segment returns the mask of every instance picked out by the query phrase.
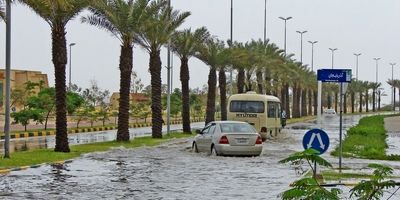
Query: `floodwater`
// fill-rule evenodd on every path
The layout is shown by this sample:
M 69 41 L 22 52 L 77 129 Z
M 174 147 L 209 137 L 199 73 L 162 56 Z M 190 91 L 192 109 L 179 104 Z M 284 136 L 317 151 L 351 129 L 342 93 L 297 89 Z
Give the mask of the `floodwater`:
M 76 159 L 71 163 L 61 165 L 43 166 L 38 168 L 15 172 L 0 176 L 0 198 L 11 199 L 164 199 L 279 199 L 279 195 L 288 188 L 290 183 L 302 177 L 292 166 L 277 163 L 282 159 L 294 152 L 302 150 L 302 137 L 306 131 L 316 127 L 315 122 L 292 124 L 277 138 L 265 141 L 263 153 L 260 157 L 215 157 L 190 152 L 190 140 L 182 139 L 154 148 L 147 148 L 127 149 L 119 148 L 106 152 L 88 154 Z M 324 119 L 321 126 L 329 135 L 331 139 L 330 152 L 338 142 L 338 118 Z M 369 160 L 349 159 L 343 159 L 344 166 L 351 166 L 364 171 Z M 344 129 L 356 124 L 361 116 L 345 116 L 344 121 Z M 337 159 L 327 153 L 322 156 L 329 160 L 337 167 Z M 399 170 L 400 168 L 393 162 L 385 162 Z M 348 192 L 349 188 L 343 187 L 344 192 Z
M 36 137 L 13 139 L 10 142 L 10 151 L 30 150 L 34 149 L 53 148 L 55 147 L 55 136 L 47 136 L 43 137 Z M 98 142 L 112 141 L 116 139 L 117 130 L 111 130 L 107 131 L 100 131 L 96 132 L 84 133 L 69 134 L 68 137 L 70 145 L 82 144 Z M 130 138 L 139 137 L 151 134 L 151 127 L 144 127 L 140 128 L 130 128 Z M 196 123 L 192 123 L 191 126 L 194 129 L 199 129 L 204 126 L 204 122 L 198 122 Z M 182 125 L 178 124 L 179 125 L 170 125 L 170 131 L 177 131 L 182 130 Z M 0 140 L 0 154 L 4 154 L 4 140 Z M 166 132 L 167 127 L 163 125 L 163 132 Z

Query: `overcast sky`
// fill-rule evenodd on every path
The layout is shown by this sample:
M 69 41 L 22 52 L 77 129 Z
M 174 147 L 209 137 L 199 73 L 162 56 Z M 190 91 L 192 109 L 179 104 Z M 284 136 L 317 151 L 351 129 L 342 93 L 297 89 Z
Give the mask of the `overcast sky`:
M 376 74 L 374 57 L 381 57 L 379 64 L 379 81 L 384 82 L 383 85 L 388 96 L 384 98 L 384 102 L 390 102 L 391 91 L 385 81 L 392 77 L 389 62 L 399 62 L 395 70 L 395 78 L 400 79 L 400 61 L 398 57 L 400 50 L 400 22 L 400 0 L 268 0 L 267 11 L 267 35 L 270 40 L 283 48 L 284 34 L 284 22 L 277 17 L 294 17 L 288 22 L 287 47 L 287 52 L 296 54 L 295 58 L 300 60 L 300 36 L 296 31 L 309 31 L 304 35 L 303 60 L 307 64 L 311 62 L 311 45 L 305 41 L 312 40 L 319 41 L 315 48 L 315 69 L 331 68 L 331 53 L 328 48 L 338 48 L 335 54 L 335 68 L 355 68 L 355 57 L 353 53 L 358 52 L 362 53 L 359 64 L 359 80 L 375 81 Z M 84 88 L 88 87 L 91 79 L 96 79 L 101 88 L 117 92 L 119 88 L 119 72 L 118 68 L 120 49 L 119 41 L 109 33 L 92 26 L 80 22 L 80 16 L 67 24 L 67 43 L 77 43 L 72 49 L 72 82 Z M 37 70 L 48 74 L 50 84 L 54 84 L 54 70 L 51 58 L 51 34 L 49 25 L 29 9 L 21 5 L 12 5 L 12 69 Z M 181 28 L 206 26 L 212 34 L 223 40 L 227 40 L 230 36 L 230 0 L 171 0 L 173 7 L 180 10 L 189 11 L 193 14 L 187 19 Z M 234 40 L 244 42 L 254 39 L 263 38 L 264 0 L 234 0 Z M 194 58 L 190 60 L 190 87 L 202 87 L 207 81 L 208 67 Z M 148 54 L 143 50 L 137 47 L 134 51 L 134 68 L 146 86 L 151 82 L 148 70 Z M 174 87 L 180 87 L 179 74 L 179 59 L 174 57 Z M 0 25 L 0 46 L 5 47 L 5 24 Z M 0 48 L 0 63 L 5 63 L 5 53 L 4 48 Z M 166 65 L 166 50 L 162 51 L 163 66 Z M 166 71 L 163 67 L 163 83 L 166 83 Z

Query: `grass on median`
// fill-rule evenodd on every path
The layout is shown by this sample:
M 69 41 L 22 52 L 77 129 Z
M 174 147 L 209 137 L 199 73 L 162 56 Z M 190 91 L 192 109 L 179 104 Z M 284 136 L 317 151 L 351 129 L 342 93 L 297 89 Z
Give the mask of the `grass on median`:
M 388 146 L 386 142 L 386 131 L 384 127 L 384 119 L 386 116 L 379 115 L 375 116 L 365 117 L 360 120 L 358 125 L 349 129 L 345 138 L 343 142 L 343 157 L 352 157 L 383 160 L 394 159 L 386 155 L 385 151 Z M 339 156 L 339 147 L 338 145 L 331 155 Z M 396 159 L 396 156 L 393 158 Z
M 119 142 L 115 141 L 94 143 L 88 144 L 76 145 L 70 146 L 71 152 L 67 153 L 54 152 L 53 149 L 41 149 L 29 151 L 19 152 L 15 152 L 11 154 L 11 159 L 0 158 L 0 169 L 4 169 L 18 167 L 35 165 L 44 163 L 48 163 L 66 160 L 78 157 L 83 154 L 88 153 L 94 152 L 105 151 L 109 150 L 114 147 L 134 148 L 144 146 L 156 146 L 173 139 L 193 137 L 193 134 L 172 133 L 168 135 L 164 135 L 162 139 L 154 139 L 150 136 L 136 138 L 128 142 Z

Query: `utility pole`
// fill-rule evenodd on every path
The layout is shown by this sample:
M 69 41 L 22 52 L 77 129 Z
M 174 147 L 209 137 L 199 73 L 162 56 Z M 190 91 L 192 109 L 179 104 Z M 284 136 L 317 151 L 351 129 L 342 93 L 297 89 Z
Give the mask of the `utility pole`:
M 231 5 L 230 22 L 230 40 L 233 45 L 233 0 L 231 0 Z M 230 95 L 234 94 L 233 93 L 233 70 L 231 66 L 230 73 Z
M 171 133 L 170 132 L 170 110 L 171 90 L 171 52 L 170 47 L 171 41 L 168 42 L 167 57 L 167 134 Z M 171 2 L 172 1 L 168 0 L 168 8 L 171 8 Z
M 4 158 L 10 158 L 10 98 L 11 90 L 10 86 L 11 82 L 11 50 L 11 0 L 6 0 L 6 71 L 5 69 L 6 75 L 5 73 L 6 79 L 6 89 L 5 94 L 6 92 L 5 107 L 5 120 L 4 131 L 5 135 L 4 152 Z

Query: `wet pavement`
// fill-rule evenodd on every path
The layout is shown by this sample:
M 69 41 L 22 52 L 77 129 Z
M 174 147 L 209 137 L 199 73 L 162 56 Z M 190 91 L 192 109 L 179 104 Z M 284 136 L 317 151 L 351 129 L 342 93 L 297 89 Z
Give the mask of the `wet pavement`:
M 289 188 L 290 183 L 301 177 L 294 168 L 288 165 L 279 164 L 278 161 L 297 151 L 302 150 L 301 140 L 306 131 L 318 127 L 314 122 L 291 124 L 279 137 L 265 142 L 263 152 L 260 157 L 214 157 L 203 154 L 197 154 L 190 151 L 190 140 L 182 139 L 153 148 L 124 149 L 120 148 L 106 152 L 87 154 L 65 165 L 44 166 L 37 168 L 14 172 L 10 174 L 0 176 L 0 198 L 9 199 L 144 199 L 279 199 L 280 193 Z M 338 143 L 338 117 L 324 119 L 321 126 L 329 135 L 331 139 L 330 150 L 322 156 L 331 161 L 336 167 L 338 159 L 328 155 Z M 366 165 L 372 161 L 357 159 L 343 159 L 344 166 L 350 166 L 358 170 L 367 170 Z M 360 116 L 344 116 L 344 130 L 358 123 Z M 400 171 L 400 165 L 395 162 L 384 162 Z M 349 188 L 343 187 L 344 192 L 348 192 Z M 399 195 L 393 199 L 400 199 Z

